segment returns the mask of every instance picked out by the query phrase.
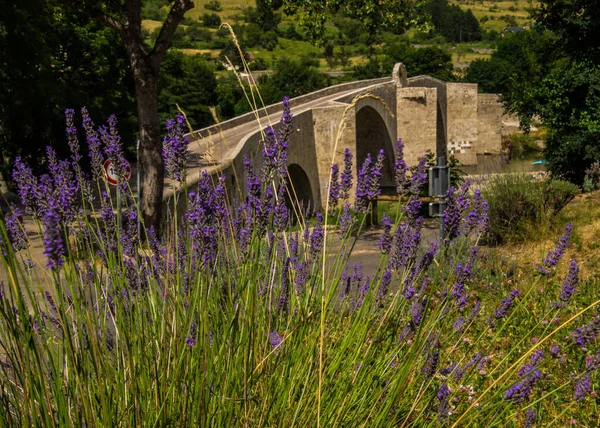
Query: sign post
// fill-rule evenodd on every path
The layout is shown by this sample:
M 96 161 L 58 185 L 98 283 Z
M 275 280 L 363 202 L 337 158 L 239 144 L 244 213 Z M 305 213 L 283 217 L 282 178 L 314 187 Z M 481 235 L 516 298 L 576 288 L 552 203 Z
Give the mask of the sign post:
M 116 172 L 112 161 L 109 159 L 104 162 L 104 168 L 106 176 L 108 183 L 112 185 L 117 186 L 117 225 L 120 230 L 121 224 L 121 199 L 119 183 L 119 178 Z M 125 181 L 129 180 L 131 173 L 131 168 L 128 162 L 123 159 L 124 165 L 125 176 L 123 177 Z
M 450 184 L 450 168 L 446 165 L 446 156 L 438 157 L 438 165 L 434 167 L 429 168 L 429 197 L 439 198 L 439 202 L 433 202 L 429 204 L 429 212 L 430 216 L 440 217 L 440 238 L 443 240 L 445 233 L 443 220 L 441 216 L 446 206 L 446 193 Z

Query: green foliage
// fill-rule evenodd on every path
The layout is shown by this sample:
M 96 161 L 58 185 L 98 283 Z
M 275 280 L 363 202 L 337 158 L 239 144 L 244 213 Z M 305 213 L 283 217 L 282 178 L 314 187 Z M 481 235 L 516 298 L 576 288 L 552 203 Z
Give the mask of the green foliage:
M 18 154 L 38 167 L 41 163 L 34 160 L 41 158 L 47 145 L 53 145 L 60 154 L 68 150 L 64 132 L 65 125 L 63 111 L 67 108 L 78 109 L 85 105 L 91 113 L 103 117 L 115 112 L 120 119 L 119 127 L 127 150 L 136 144 L 133 135 L 136 126 L 135 107 L 133 100 L 133 82 L 126 54 L 117 34 L 81 13 L 62 7 L 60 2 L 45 0 L 34 0 L 26 2 L 0 2 L 0 133 L 0 172 L 5 180 L 10 178 L 6 168 Z
M 223 10 L 221 3 L 219 0 L 211 0 L 204 4 L 204 8 L 211 11 L 218 12 Z
M 533 180 L 527 175 L 508 174 L 494 177 L 484 192 L 484 196 L 489 204 L 490 227 L 486 239 L 495 244 L 528 240 L 534 240 L 542 235 L 538 229 L 551 226 L 557 215 L 575 196 L 579 191 L 578 187 L 571 183 L 565 181 L 553 179 L 547 180 Z
M 153 20 L 162 22 L 166 17 L 168 12 L 166 8 L 163 0 L 145 0 L 142 4 L 141 15 L 143 19 Z
M 232 72 L 228 72 L 219 77 L 217 81 L 216 96 L 218 102 L 216 109 L 217 117 L 221 120 L 226 120 L 250 111 L 250 107 L 245 97 L 243 88 L 240 85 L 236 75 Z M 244 89 L 249 93 L 249 88 L 247 84 L 244 83 Z
M 355 20 L 364 29 L 361 33 L 368 37 L 384 31 L 390 31 L 400 35 L 413 26 L 426 30 L 429 26 L 424 8 L 424 0 L 349 0 L 343 1 L 315 0 L 304 2 L 293 0 L 283 0 L 283 10 L 287 15 L 298 14 L 300 23 L 306 30 L 311 40 L 323 40 L 326 32 L 325 27 L 328 11 L 339 12 L 344 15 Z
M 596 160 L 585 172 L 585 176 L 583 186 L 583 190 L 586 194 L 595 190 L 600 189 L 600 162 Z
M 243 51 L 241 52 L 231 39 L 222 39 L 225 45 L 221 51 L 219 57 L 222 61 L 226 63 L 227 58 L 231 62 L 234 67 L 242 68 L 244 61 L 248 62 L 248 56 L 247 52 Z M 241 58 L 243 54 L 243 59 Z
M 213 123 L 213 119 L 207 106 L 217 105 L 217 83 L 213 66 L 200 56 L 189 56 L 177 51 L 170 51 L 161 65 L 158 98 L 160 118 L 162 123 L 177 115 L 177 104 L 185 112 L 188 120 L 194 129 L 200 129 Z
M 295 60 L 283 59 L 276 63 L 272 75 L 265 78 L 260 82 L 260 91 L 265 104 L 273 104 L 281 101 L 284 96 L 294 97 L 321 89 L 330 85 L 330 80 L 328 76 L 319 72 L 314 66 L 314 61 L 308 58 L 300 60 Z
M 477 62 L 467 74 L 466 80 L 481 82 L 483 89 L 502 93 L 504 103 L 509 111 L 519 116 L 524 129 L 529 130 L 534 116 L 547 127 L 546 154 L 552 174 L 581 185 L 585 178 L 585 171 L 596 161 L 600 160 L 600 107 L 600 48 L 597 42 L 597 35 L 600 30 L 600 11 L 584 0 L 559 0 L 555 1 L 541 1 L 539 7 L 532 12 L 537 22 L 533 30 L 509 34 L 498 42 L 498 49 L 489 62 Z
M 204 26 L 211 27 L 219 27 L 221 24 L 221 18 L 215 13 L 204 13 L 201 18 L 204 24 Z
M 450 5 L 447 0 L 428 0 L 426 4 L 426 10 L 430 15 L 436 32 L 442 35 L 449 41 L 458 43 L 476 41 L 481 40 L 482 34 L 479 22 L 470 9 L 466 10 L 461 9 L 458 5 Z

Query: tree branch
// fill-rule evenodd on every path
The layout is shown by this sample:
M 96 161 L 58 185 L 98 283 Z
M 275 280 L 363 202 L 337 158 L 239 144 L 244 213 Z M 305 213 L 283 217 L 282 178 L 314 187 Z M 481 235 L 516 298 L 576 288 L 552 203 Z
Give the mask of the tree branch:
M 183 19 L 185 13 L 194 7 L 193 1 L 189 0 L 175 0 L 175 1 L 169 12 L 169 13 L 162 26 L 150 56 L 153 66 L 157 68 L 166 55 L 167 50 L 171 47 L 174 34 L 179 24 Z
M 112 28 L 121 34 L 123 33 L 124 29 L 124 25 L 113 18 L 109 16 L 104 14 L 100 14 L 100 15 L 95 16 L 96 19 L 108 27 Z

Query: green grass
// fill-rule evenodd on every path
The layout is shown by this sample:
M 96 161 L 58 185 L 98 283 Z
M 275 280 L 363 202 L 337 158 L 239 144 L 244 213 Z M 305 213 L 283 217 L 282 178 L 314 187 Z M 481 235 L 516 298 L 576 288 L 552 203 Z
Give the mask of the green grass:
M 487 16 L 489 20 L 481 24 L 485 30 L 494 30 L 500 32 L 510 25 L 502 18 L 504 15 L 514 16 L 519 26 L 530 26 L 530 21 L 527 10 L 535 4 L 523 0 L 511 1 L 471 1 L 451 0 L 450 3 L 456 4 L 465 9 L 471 9 L 476 18 L 481 21 L 482 17 Z

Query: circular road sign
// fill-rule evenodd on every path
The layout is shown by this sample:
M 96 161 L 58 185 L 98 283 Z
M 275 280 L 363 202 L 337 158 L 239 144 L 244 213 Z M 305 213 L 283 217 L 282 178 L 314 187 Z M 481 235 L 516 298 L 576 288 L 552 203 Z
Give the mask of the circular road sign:
M 104 164 L 104 168 L 107 180 L 109 184 L 113 185 L 117 185 L 119 179 L 117 175 L 112 160 L 106 160 Z M 125 168 L 125 181 L 129 180 L 131 173 L 131 169 L 129 163 L 125 160 L 123 160 Z

